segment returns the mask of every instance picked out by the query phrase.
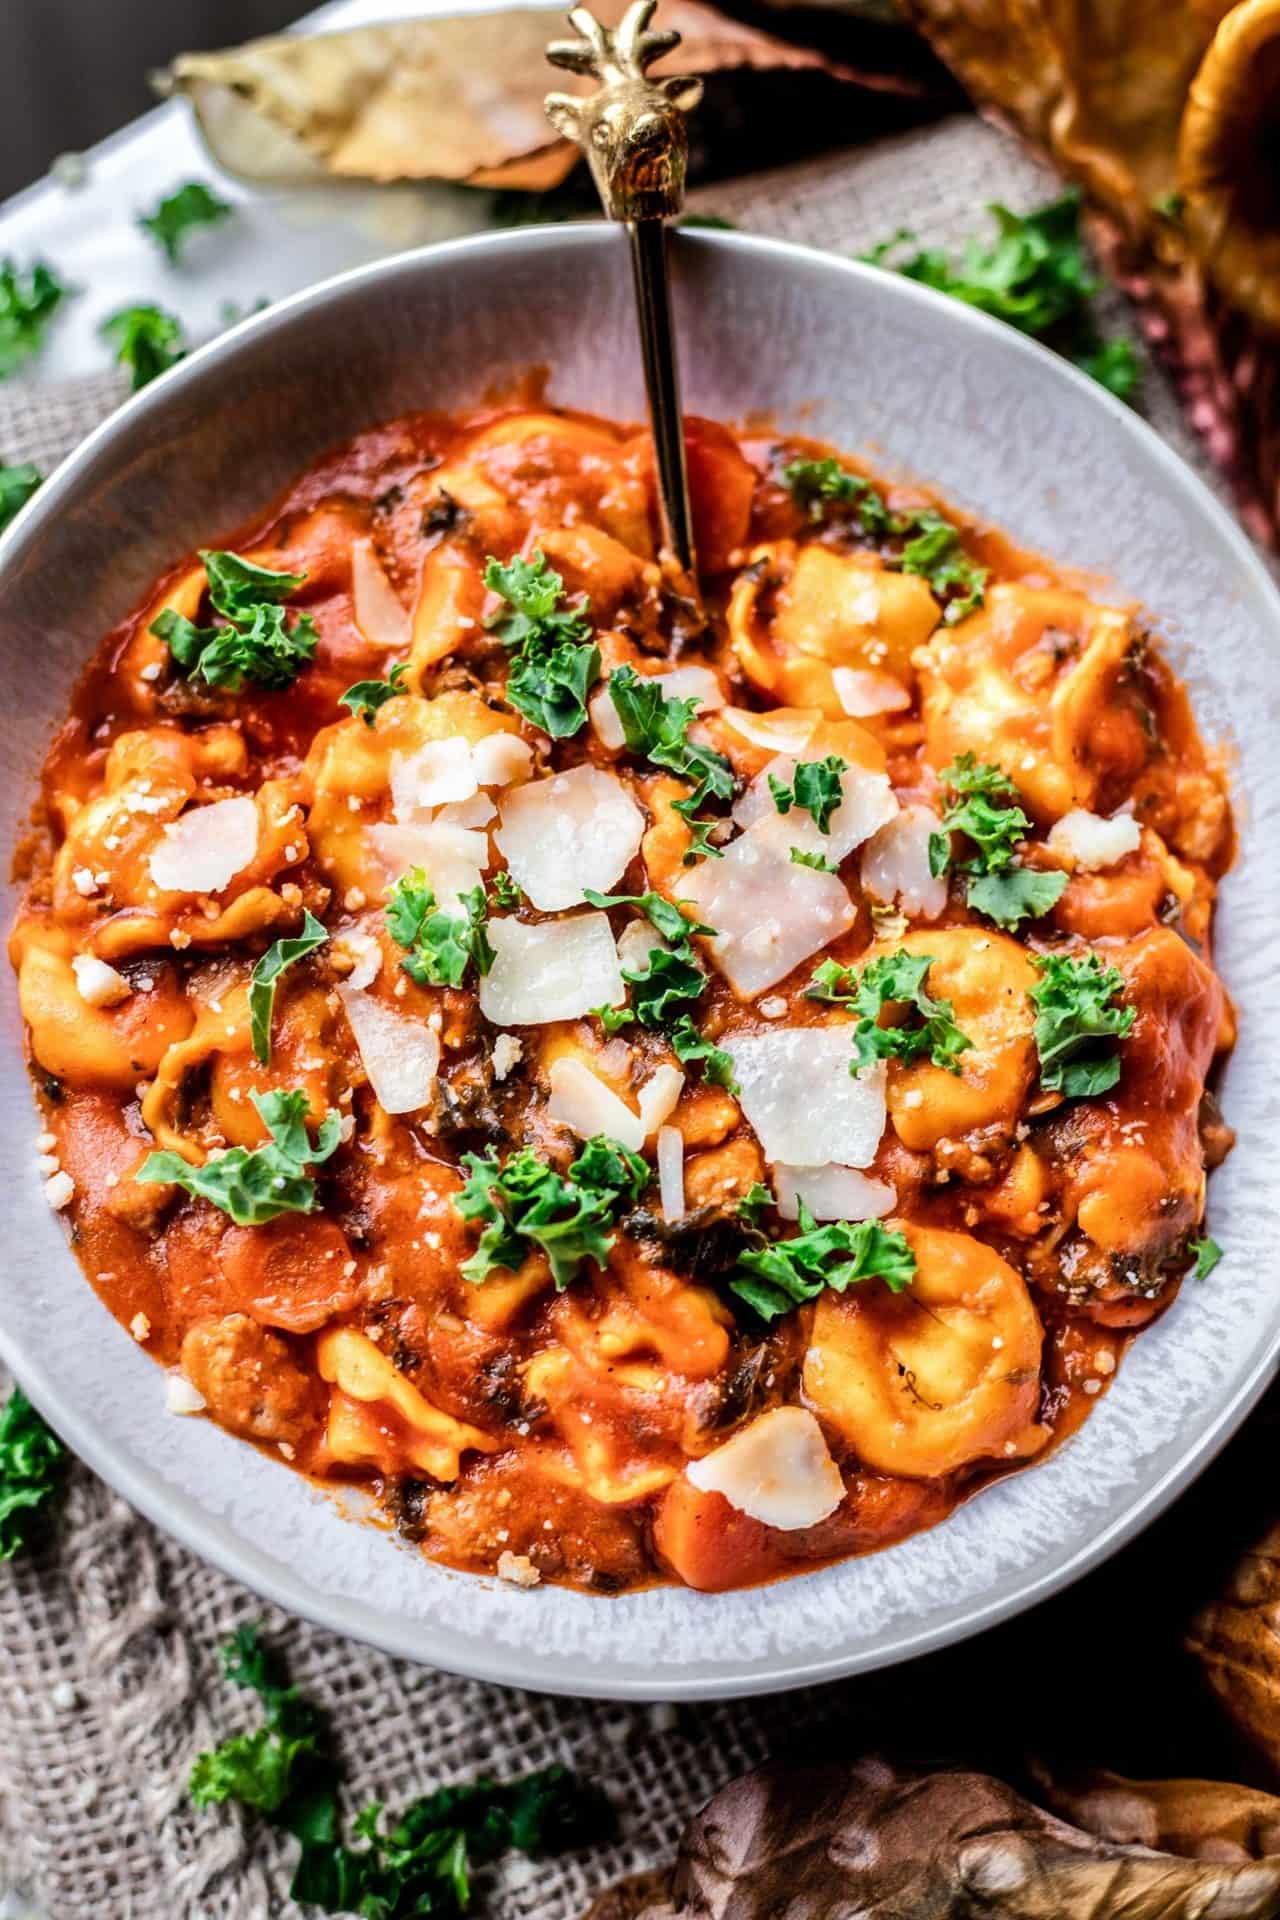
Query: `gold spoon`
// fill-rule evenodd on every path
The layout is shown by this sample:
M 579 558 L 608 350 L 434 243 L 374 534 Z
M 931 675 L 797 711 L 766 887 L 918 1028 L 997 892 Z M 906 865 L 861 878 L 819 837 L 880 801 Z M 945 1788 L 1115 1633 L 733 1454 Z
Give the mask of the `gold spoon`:
M 696 599 L 695 555 L 668 269 L 666 220 L 679 214 L 683 203 L 688 145 L 684 116 L 702 97 L 702 81 L 694 77 L 647 79 L 647 66 L 680 43 L 674 30 L 648 30 L 657 0 L 633 0 L 617 29 L 605 28 L 585 6 L 574 6 L 567 17 L 580 39 L 549 44 L 546 57 L 553 65 L 599 79 L 599 89 L 584 97 L 552 92 L 545 101 L 547 116 L 559 132 L 579 146 L 586 156 L 607 217 L 625 224 L 629 238 L 646 386 L 654 445 L 663 543 Z

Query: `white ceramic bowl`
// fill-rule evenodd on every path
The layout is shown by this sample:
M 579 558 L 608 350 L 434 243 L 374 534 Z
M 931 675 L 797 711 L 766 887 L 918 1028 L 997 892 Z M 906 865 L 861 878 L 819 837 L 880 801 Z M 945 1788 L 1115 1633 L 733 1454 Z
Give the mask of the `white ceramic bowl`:
M 1280 872 L 1270 830 L 1280 791 L 1280 601 L 1252 549 L 1198 482 L 1136 416 L 1062 362 L 1003 327 L 912 284 L 811 251 L 737 235 L 685 233 L 674 242 L 687 409 L 733 421 L 760 412 L 937 485 L 946 496 L 1066 564 L 1095 570 L 1148 608 L 1192 691 L 1207 737 L 1231 743 L 1243 833 L 1242 856 L 1223 893 L 1219 960 L 1244 1016 L 1223 1096 L 1240 1145 L 1210 1185 L 1210 1220 L 1227 1258 L 1140 1339 L 1085 1429 L 1045 1462 L 985 1491 L 940 1526 L 885 1552 L 756 1590 L 713 1597 L 671 1588 L 604 1600 L 546 1587 L 532 1593 L 438 1568 L 210 1424 L 165 1414 L 160 1372 L 96 1302 L 41 1195 L 15 995 L 5 993 L 0 1144 L 9 1243 L 0 1282 L 0 1351 L 74 1450 L 139 1509 L 226 1570 L 290 1609 L 405 1656 L 499 1682 L 580 1694 L 663 1700 L 761 1692 L 872 1668 L 975 1632 L 1065 1585 L 1150 1521 L 1222 1445 L 1272 1375 L 1280 1340 L 1280 1298 L 1273 1275 L 1279 1186 L 1270 1163 L 1280 1085 L 1280 1026 L 1270 1005 Z M 249 321 L 191 358 L 116 414 L 50 480 L 0 543 L 0 716 L 6 768 L 3 839 L 10 844 L 33 799 L 35 770 L 82 663 L 163 566 L 235 529 L 332 442 L 413 407 L 454 407 L 537 365 L 551 369 L 551 398 L 625 419 L 643 414 L 624 236 L 597 226 L 523 231 L 435 247 L 339 278 Z

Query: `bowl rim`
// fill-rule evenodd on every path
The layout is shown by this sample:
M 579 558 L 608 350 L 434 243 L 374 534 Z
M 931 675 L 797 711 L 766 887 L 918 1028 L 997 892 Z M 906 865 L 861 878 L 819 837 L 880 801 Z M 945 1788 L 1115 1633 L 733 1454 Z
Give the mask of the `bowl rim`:
M 780 1692 L 885 1668 L 977 1635 L 1063 1591 L 1136 1537 L 1204 1470 L 1248 1415 L 1280 1368 L 1280 1313 L 1269 1341 L 1211 1420 L 1185 1444 L 1168 1468 L 1063 1562 L 1017 1578 L 1010 1590 L 919 1631 L 899 1633 L 891 1646 L 838 1649 L 812 1657 L 770 1654 L 771 1667 L 693 1672 L 661 1670 L 659 1677 L 609 1680 L 589 1667 L 570 1677 L 562 1654 L 486 1645 L 445 1626 L 430 1624 L 430 1651 L 422 1646 L 422 1623 L 405 1621 L 397 1632 L 389 1615 L 366 1616 L 361 1602 L 319 1589 L 235 1534 L 212 1512 L 170 1487 L 113 1440 L 60 1389 L 44 1355 L 9 1335 L 0 1303 L 0 1357 L 75 1455 L 143 1516 L 211 1565 L 285 1611 L 400 1658 L 477 1680 L 570 1697 L 638 1701 L 686 1701 L 741 1698 Z M 68 454 L 0 536 L 0 571 L 28 552 L 85 475 L 120 436 L 167 407 L 211 371 L 235 362 L 242 347 L 288 331 L 295 319 L 400 278 L 447 272 L 456 259 L 474 253 L 572 253 L 621 244 L 621 235 L 603 222 L 591 221 L 470 235 L 420 246 L 328 277 L 246 318 L 202 346 L 117 407 Z M 743 232 L 686 228 L 671 235 L 677 248 L 728 250 L 782 266 L 814 263 L 857 284 L 893 285 L 895 296 L 961 338 L 974 334 L 999 344 L 1013 364 L 1030 361 L 1047 377 L 1089 396 L 1089 404 L 1159 465 L 1199 518 L 1206 520 L 1269 609 L 1280 633 L 1280 589 L 1237 521 L 1198 475 L 1147 421 L 1077 368 L 1010 326 L 921 284 L 821 249 Z M 487 1577 L 443 1568 L 459 1580 Z M 727 1596 L 705 1595 L 709 1608 Z

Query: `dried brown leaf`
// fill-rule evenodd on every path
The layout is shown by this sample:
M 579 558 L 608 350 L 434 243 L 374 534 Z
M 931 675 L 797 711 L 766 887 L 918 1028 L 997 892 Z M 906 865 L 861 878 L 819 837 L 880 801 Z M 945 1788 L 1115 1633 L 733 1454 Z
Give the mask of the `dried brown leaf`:
M 656 1910 L 651 1920 L 775 1920 L 789 1912 L 817 1920 L 973 1920 L 1233 1920 L 1266 1920 L 1280 1913 L 1280 1860 L 1233 1865 L 1183 1859 L 1097 1838 L 1050 1815 L 988 1775 L 960 1772 L 913 1773 L 868 1760 L 854 1768 L 765 1768 L 725 1788 L 688 1827 L 677 1864 L 670 1908 Z
M 1039 1790 L 1052 1810 L 1102 1840 L 1145 1847 L 1191 1858 L 1228 1863 L 1280 1854 L 1280 1798 L 1256 1789 L 1232 1783 L 1187 1779 L 1139 1781 L 1106 1771 L 1062 1779 L 1049 1767 L 1033 1762 L 1032 1772 Z
M 1238 1560 L 1222 1593 L 1191 1622 L 1186 1638 L 1187 1648 L 1200 1665 L 1206 1679 L 1234 1724 L 1280 1771 L 1280 1523 Z
M 162 91 L 188 94 L 214 158 L 231 173 L 282 185 L 328 176 L 379 182 L 426 180 L 545 189 L 557 185 L 578 159 L 575 148 L 554 136 L 543 113 L 543 98 L 553 88 L 585 93 L 595 83 L 583 77 L 554 75 L 543 57 L 558 21 L 542 9 L 513 8 L 506 11 L 405 21 L 316 36 L 283 36 L 256 40 L 234 51 L 181 54 L 156 82 Z M 854 87 L 907 97 L 920 91 L 916 82 L 894 75 L 861 72 L 721 14 L 702 0 L 665 0 L 657 24 L 680 32 L 683 44 L 654 64 L 653 74 L 810 73 Z M 599 9 L 602 20 L 615 23 L 623 11 L 621 0 L 611 0 Z

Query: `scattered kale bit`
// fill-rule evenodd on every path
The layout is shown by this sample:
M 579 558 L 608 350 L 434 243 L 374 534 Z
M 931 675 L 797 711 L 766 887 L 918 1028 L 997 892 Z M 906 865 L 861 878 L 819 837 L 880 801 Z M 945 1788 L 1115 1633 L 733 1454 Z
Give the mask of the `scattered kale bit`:
M 289 1893 L 294 1901 L 333 1913 L 357 1913 L 369 1920 L 453 1920 L 469 1906 L 471 1870 L 512 1848 L 537 1857 L 587 1844 L 612 1833 L 612 1812 L 599 1790 L 558 1765 L 501 1784 L 484 1775 L 472 1782 L 441 1788 L 410 1803 L 396 1819 L 386 1821 L 378 1803 L 368 1804 L 353 1822 L 353 1837 L 368 1843 L 356 1849 L 346 1845 L 340 1831 L 337 1770 L 323 1717 L 288 1681 L 282 1667 L 253 1628 L 241 1628 L 222 1652 L 227 1677 L 261 1695 L 266 1723 L 252 1733 L 233 1737 L 197 1758 L 190 1777 L 190 1794 L 199 1807 L 238 1799 L 298 1838 L 302 1850 Z
M 881 1279 L 895 1293 L 909 1287 L 916 1271 L 916 1260 L 903 1234 L 884 1229 L 877 1221 L 833 1222 L 819 1227 L 802 1201 L 798 1207 L 799 1234 L 762 1249 L 740 1252 L 730 1290 L 767 1322 L 773 1322 L 794 1307 L 814 1299 L 828 1286 L 841 1293 L 854 1283 L 873 1277 Z
M 913 536 L 902 549 L 901 571 L 924 578 L 931 591 L 943 606 L 945 624 L 954 625 L 982 606 L 989 570 L 970 560 L 965 554 L 958 529 L 933 510 L 924 510 L 912 516 Z
M 400 966 L 420 985 L 461 985 L 471 964 L 481 976 L 490 972 L 495 956 L 487 934 L 487 906 L 482 885 L 460 895 L 458 909 L 439 909 L 423 868 L 411 869 L 400 877 L 393 886 L 385 907 L 388 927 L 397 944 L 410 950 Z
M 909 1064 L 927 1055 L 934 1064 L 959 1074 L 959 1055 L 974 1044 L 955 1023 L 953 1005 L 949 1000 L 934 999 L 923 985 L 934 957 L 900 950 L 869 961 L 858 978 L 852 970 L 827 959 L 816 969 L 805 997 L 845 1006 L 858 1016 L 853 1029 L 853 1053 L 849 1070 L 853 1075 L 879 1059 L 894 1058 Z M 920 1023 L 881 1026 L 879 1017 L 886 1007 L 902 1007 Z
M 694 832 L 694 842 L 684 856 L 687 865 L 700 854 L 721 857 L 706 835 L 717 822 L 697 820 L 693 816 L 710 799 L 727 800 L 734 792 L 734 775 L 729 761 L 717 751 L 691 743 L 686 735 L 697 711 L 697 699 L 666 698 L 656 678 L 644 679 L 627 665 L 613 672 L 607 684 L 629 750 L 689 782 L 695 789 L 688 798 L 672 803 Z
M 176 317 L 153 305 L 137 305 L 119 310 L 104 321 L 99 328 L 100 336 L 116 348 L 116 362 L 130 371 L 132 392 L 137 392 L 185 358 L 186 348 L 182 327 Z
M 43 477 L 35 466 L 29 462 L 10 466 L 0 462 L 0 531 L 6 527 L 42 484 Z
M 693 934 L 712 935 L 715 929 L 685 917 L 678 907 L 653 891 L 641 896 L 607 896 L 586 889 L 586 901 L 601 909 L 625 904 L 640 908 L 670 946 L 670 950 L 654 945 L 643 969 L 622 968 L 622 977 L 631 989 L 630 1009 L 596 1009 L 606 1031 L 612 1033 L 633 1018 L 647 1028 L 664 1032 L 681 1064 L 700 1063 L 705 1079 L 736 1092 L 731 1055 L 699 1034 L 689 1009 L 704 993 L 708 978 L 696 961 L 691 942 Z
M 140 1182 L 174 1183 L 193 1196 L 210 1201 L 240 1226 L 261 1225 L 287 1212 L 312 1213 L 316 1204 L 316 1185 L 307 1170 L 328 1160 L 339 1145 L 340 1121 L 336 1112 L 327 1114 L 312 1143 L 306 1128 L 308 1102 L 305 1090 L 273 1091 L 249 1094 L 271 1137 L 268 1143 L 253 1150 L 237 1146 L 208 1159 L 202 1167 L 194 1167 L 174 1151 L 152 1151 L 134 1176 Z
M 685 1014 L 678 1019 L 669 1031 L 668 1037 L 674 1052 L 682 1064 L 700 1063 L 705 1079 L 736 1096 L 739 1091 L 731 1055 L 700 1034 L 694 1025 L 691 1016 Z
M 355 683 L 340 696 L 339 704 L 347 707 L 352 716 L 359 714 L 366 726 L 373 728 L 377 714 L 388 701 L 409 691 L 402 683 L 408 669 L 407 663 L 402 662 L 393 666 L 387 680 L 367 680 Z
M 68 292 L 50 268 L 37 261 L 24 276 L 11 258 L 0 263 L 0 380 L 10 377 L 42 348 L 49 324 Z
M 843 802 L 842 776 L 850 764 L 838 755 L 830 755 L 819 761 L 799 762 L 795 768 L 792 784 L 788 786 L 771 773 L 768 782 L 778 813 L 785 816 L 794 806 L 809 812 L 820 832 L 829 834 L 832 816 Z
M 1016 801 L 1017 789 L 999 767 L 978 761 L 972 753 L 964 753 L 942 771 L 940 778 L 954 795 L 943 816 L 941 833 L 930 837 L 930 865 L 936 877 L 947 871 L 951 861 L 950 834 L 961 831 L 975 848 L 971 857 L 959 863 L 958 870 L 967 876 L 966 897 L 968 905 L 1005 929 L 1014 929 L 1023 919 L 1041 917 L 1055 905 L 1067 885 L 1068 875 L 1062 871 L 1028 869 L 1016 859 L 1015 850 L 1034 825 Z
M 833 457 L 818 460 L 804 459 L 788 463 L 781 475 L 796 500 L 816 523 L 825 520 L 833 509 L 854 512 L 863 532 L 880 541 L 904 537 L 901 553 L 886 555 L 887 564 L 923 578 L 942 605 L 945 623 L 954 625 L 982 606 L 989 570 L 970 560 L 965 554 L 959 530 L 933 509 L 918 509 L 898 516 L 890 511 L 881 495 L 866 480 L 843 469 Z
M 516 555 L 505 567 L 492 556 L 485 562 L 484 585 L 504 600 L 510 610 L 490 616 L 486 624 L 513 656 L 505 694 L 511 706 L 555 739 L 576 735 L 587 719 L 586 695 L 600 673 L 600 655 L 586 616 L 590 604 L 584 596 L 572 609 L 560 607 L 565 583 L 538 551 L 529 562 Z
M 758 1181 L 753 1183 L 746 1193 L 736 1204 L 734 1212 L 752 1227 L 758 1226 L 762 1215 L 776 1204 L 774 1195 L 764 1183 Z
M 645 914 L 660 936 L 677 948 L 687 945 L 693 934 L 710 935 L 713 929 L 684 915 L 679 907 L 653 891 L 640 895 L 606 895 L 591 889 L 584 889 L 584 897 L 587 903 L 600 910 L 624 906 L 635 907 Z
M 563 1176 L 526 1147 L 499 1164 L 496 1154 L 462 1156 L 468 1177 L 453 1203 L 463 1218 L 485 1223 L 477 1251 L 459 1270 L 473 1284 L 483 1283 L 496 1267 L 517 1271 L 534 1246 L 546 1254 L 557 1291 L 563 1291 L 576 1276 L 583 1262 L 590 1259 L 603 1270 L 615 1240 L 611 1229 L 621 1208 L 634 1203 L 651 1179 L 651 1168 L 642 1157 L 601 1134 L 589 1140 Z
M 271 1024 L 276 990 L 280 977 L 288 967 L 326 942 L 329 936 L 326 928 L 309 910 L 305 910 L 301 935 L 275 941 L 253 968 L 250 981 L 249 996 L 251 1039 L 254 1053 L 262 1065 L 269 1065 L 271 1056 Z
M 1096 952 L 1083 955 L 1047 954 L 1035 958 L 1043 976 L 1029 995 L 1037 1007 L 1034 1035 L 1039 1057 L 1041 1085 L 1071 1098 L 1093 1096 L 1110 1090 L 1120 1079 L 1121 1063 L 1114 1041 L 1129 1035 L 1137 1016 L 1134 1007 L 1111 1005 L 1114 996 L 1123 991 L 1124 978 L 1116 968 L 1105 967 Z
M 1223 1258 L 1223 1250 L 1209 1235 L 1203 1237 L 1190 1239 L 1187 1243 L 1186 1252 L 1194 1257 L 1193 1277 L 1198 1281 L 1206 1280 Z
M 525 898 L 523 890 L 507 870 L 498 870 L 492 876 L 491 883 L 493 898 L 496 904 L 507 909 L 517 908 Z
M 839 863 L 831 860 L 819 852 L 808 852 L 794 845 L 789 852 L 790 862 L 810 868 L 817 871 L 833 874 L 839 872 Z
M 223 1672 L 236 1685 L 256 1692 L 263 1701 L 265 1725 L 247 1734 L 234 1736 L 198 1756 L 189 1777 L 189 1793 L 200 1808 L 235 1800 L 271 1816 L 284 1810 L 295 1785 L 295 1776 L 307 1762 L 326 1762 L 323 1724 L 317 1711 L 291 1686 L 277 1657 L 263 1643 L 255 1626 L 240 1627 L 222 1649 Z M 332 1775 L 332 1762 L 325 1769 Z
M 1103 341 L 1093 323 L 1088 306 L 1101 284 L 1091 268 L 1080 233 L 1081 193 L 1074 188 L 1056 200 L 1022 217 L 995 203 L 989 210 L 997 224 L 997 238 L 990 244 L 970 238 L 957 262 L 936 250 L 918 250 L 893 259 L 900 248 L 913 246 L 914 236 L 905 229 L 863 257 L 975 307 L 1056 348 L 1124 400 L 1131 396 L 1141 372 L 1136 351 L 1128 340 Z
M 1065 889 L 1069 876 L 1062 871 L 1032 869 L 1018 865 L 1007 871 L 972 877 L 968 881 L 966 899 L 971 908 L 989 918 L 1002 929 L 1013 930 L 1025 919 L 1042 917 L 1054 907 Z
M 0 1416 L 0 1561 L 10 1560 L 29 1545 L 46 1517 L 44 1509 L 62 1481 L 66 1460 L 65 1448 L 19 1388 L 15 1386 Z
M 696 229 L 726 231 L 737 231 L 737 223 L 726 217 L 709 213 L 687 213 L 679 216 L 675 224 L 681 227 Z
M 306 575 L 271 570 L 228 551 L 200 550 L 208 581 L 210 603 L 228 624 L 202 628 L 171 608 L 163 609 L 148 630 L 164 641 L 181 672 L 237 693 L 250 681 L 274 691 L 288 688 L 314 656 L 319 637 L 310 614 L 302 613 L 288 627 L 284 602 L 305 583 Z
M 212 224 L 229 216 L 234 209 L 202 182 L 188 182 L 160 201 L 151 214 L 139 216 L 138 225 L 154 239 L 163 251 L 170 265 L 178 266 L 183 243 L 190 232 L 201 226 Z

